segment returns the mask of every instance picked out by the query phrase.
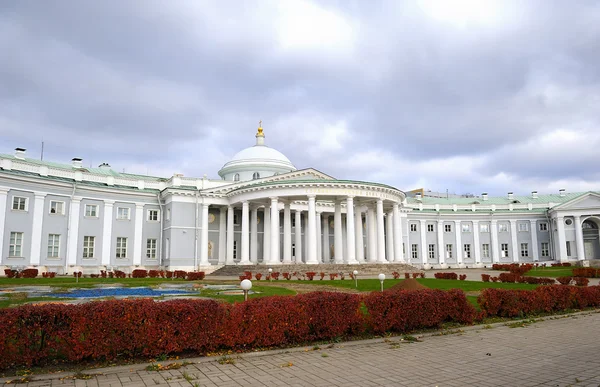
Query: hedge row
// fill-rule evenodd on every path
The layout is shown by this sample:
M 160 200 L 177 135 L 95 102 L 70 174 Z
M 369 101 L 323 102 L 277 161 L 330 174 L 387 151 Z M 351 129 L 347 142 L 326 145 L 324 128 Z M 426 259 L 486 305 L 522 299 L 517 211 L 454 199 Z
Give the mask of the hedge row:
M 591 267 L 587 267 L 589 268 L 573 268 L 572 271 L 573 276 L 576 277 L 599 278 L 600 278 L 600 269 L 598 269 Z

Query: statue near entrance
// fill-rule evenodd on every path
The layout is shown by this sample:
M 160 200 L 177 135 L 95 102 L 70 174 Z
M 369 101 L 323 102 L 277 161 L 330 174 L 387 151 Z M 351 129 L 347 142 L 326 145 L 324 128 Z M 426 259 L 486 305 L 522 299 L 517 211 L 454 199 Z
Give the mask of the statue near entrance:
M 212 258 L 213 243 L 212 241 L 208 241 L 208 257 L 211 258 Z

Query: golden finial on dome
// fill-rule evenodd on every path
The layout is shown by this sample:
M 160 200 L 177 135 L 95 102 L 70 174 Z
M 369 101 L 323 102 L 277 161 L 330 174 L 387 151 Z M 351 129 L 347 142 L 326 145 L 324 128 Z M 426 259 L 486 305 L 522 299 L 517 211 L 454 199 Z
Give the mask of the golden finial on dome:
M 258 133 L 257 131 L 257 136 L 264 136 L 263 131 L 262 124 L 262 120 L 259 121 Z

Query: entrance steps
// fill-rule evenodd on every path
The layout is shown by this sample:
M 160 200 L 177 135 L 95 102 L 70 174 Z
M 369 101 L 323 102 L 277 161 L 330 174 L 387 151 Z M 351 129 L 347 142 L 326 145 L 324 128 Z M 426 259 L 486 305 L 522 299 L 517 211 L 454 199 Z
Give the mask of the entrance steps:
M 253 273 L 261 273 L 266 276 L 270 267 L 274 272 L 303 273 L 309 272 L 342 273 L 347 275 L 355 270 L 359 271 L 359 275 L 378 275 L 380 272 L 388 275 L 395 271 L 402 274 L 406 272 L 420 272 L 420 269 L 408 264 L 398 263 L 379 264 L 375 263 L 364 263 L 355 265 L 343 264 L 319 264 L 315 265 L 297 264 L 293 264 L 265 265 L 261 264 L 257 265 L 230 265 L 224 266 L 212 272 L 209 276 L 233 276 L 237 277 L 243 275 L 245 271 L 249 271 Z

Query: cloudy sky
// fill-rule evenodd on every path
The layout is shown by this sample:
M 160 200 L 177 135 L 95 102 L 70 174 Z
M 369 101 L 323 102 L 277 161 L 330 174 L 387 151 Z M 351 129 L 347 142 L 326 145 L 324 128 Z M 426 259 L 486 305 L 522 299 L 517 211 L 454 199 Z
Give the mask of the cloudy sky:
M 415 0 L 411 1 L 343 0 L 140 0 L 66 1 L 3 0 L 0 7 L 0 153 L 13 153 L 14 147 L 25 147 L 30 157 L 39 158 L 42 138 L 45 144 L 44 160 L 68 162 L 74 157 L 83 157 L 85 165 L 107 162 L 120 171 L 170 176 L 174 173 L 215 178 L 220 167 L 238 151 L 253 144 L 258 121 L 262 119 L 267 144 L 285 153 L 298 168 L 313 167 L 338 178 L 384 182 L 405 190 L 421 187 L 459 193 L 549 192 L 600 189 L 600 1 L 527 0 Z

